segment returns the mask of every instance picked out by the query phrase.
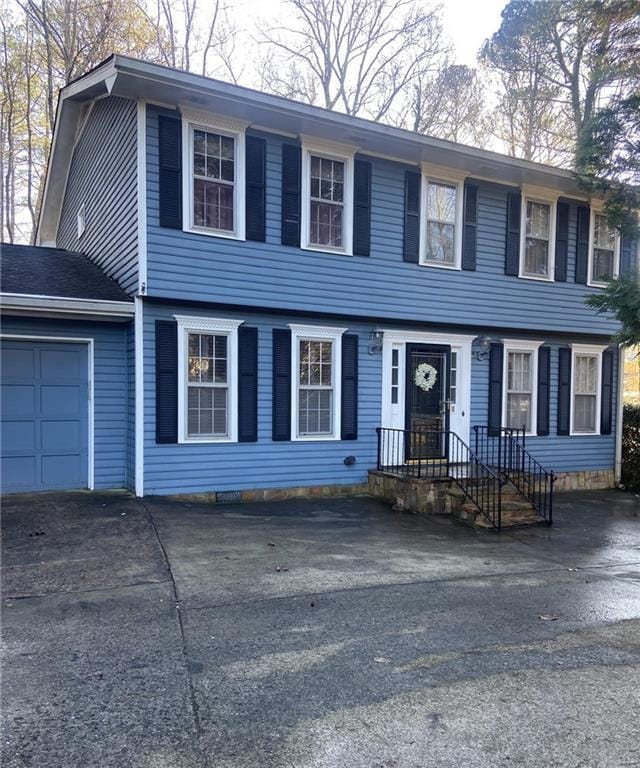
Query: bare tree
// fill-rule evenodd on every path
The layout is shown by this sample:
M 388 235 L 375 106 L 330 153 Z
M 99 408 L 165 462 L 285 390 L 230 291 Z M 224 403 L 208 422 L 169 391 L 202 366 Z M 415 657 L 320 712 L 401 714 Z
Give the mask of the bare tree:
M 273 77 L 270 90 L 309 101 L 331 109 L 338 109 L 352 115 L 365 115 L 377 120 L 400 121 L 400 117 L 393 109 L 407 94 L 416 79 L 437 69 L 444 51 L 441 26 L 437 8 L 424 6 L 416 0 L 286 0 L 287 10 L 292 14 L 287 22 L 264 32 L 260 40 L 273 51 L 269 69 Z
M 419 79 L 414 86 L 414 97 L 412 101 L 410 113 L 410 127 L 415 131 L 457 142 L 483 146 L 488 137 L 485 90 L 475 69 L 463 65 L 449 64 L 441 69 L 436 75 L 425 80 Z

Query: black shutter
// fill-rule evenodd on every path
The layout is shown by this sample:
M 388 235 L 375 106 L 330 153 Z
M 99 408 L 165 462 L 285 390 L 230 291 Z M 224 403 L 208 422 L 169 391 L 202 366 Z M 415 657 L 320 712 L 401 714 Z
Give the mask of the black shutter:
M 159 222 L 162 227 L 182 229 L 182 176 L 181 171 L 182 149 L 182 127 L 181 118 L 164 115 L 158 115 L 159 181 Z
M 557 202 L 556 219 L 555 267 L 555 280 L 559 282 L 566 282 L 567 278 L 568 247 L 569 243 L 569 215 L 570 207 L 567 202 Z
M 542 345 L 538 350 L 538 370 L 537 393 L 537 434 L 540 436 L 547 436 L 550 432 L 550 348 Z
M 614 350 L 606 349 L 602 355 L 601 401 L 600 434 L 609 436 L 612 432 L 612 415 L 614 371 Z
M 502 343 L 494 343 L 490 344 L 489 366 L 488 420 L 488 430 L 490 435 L 495 436 L 500 434 L 500 429 L 502 425 L 502 404 L 503 382 L 503 369 L 504 347 Z
M 577 210 L 576 256 L 575 275 L 575 283 L 587 284 L 588 266 L 589 232 L 590 226 L 590 210 L 588 206 L 580 205 Z
M 277 441 L 286 441 L 291 439 L 291 332 L 287 329 L 273 329 L 273 381 L 272 424 L 272 440 Z
M 520 228 L 521 216 L 521 195 L 519 191 L 507 194 L 506 238 L 505 257 L 505 274 L 515 276 L 519 275 Z
M 637 244 L 631 236 L 627 235 L 622 235 L 621 239 L 620 262 L 620 275 L 622 276 L 631 274 L 637 271 L 636 255 Z
M 464 188 L 463 240 L 462 241 L 462 269 L 472 271 L 476 270 L 477 235 L 478 210 L 478 186 L 471 183 L 465 183 Z
M 370 256 L 371 195 L 371 163 L 357 158 L 354 164 L 354 216 L 353 239 L 353 254 L 359 256 Z
M 418 263 L 419 259 L 420 195 L 421 173 L 408 169 L 405 173 L 405 210 L 404 233 L 404 243 L 403 256 L 405 262 Z
M 173 321 L 164 321 L 158 320 L 155 324 L 155 364 L 156 386 L 156 443 L 178 443 L 178 358 L 177 323 Z
M 341 406 L 341 440 L 356 440 L 358 436 L 358 336 L 353 334 L 344 334 L 342 338 L 342 361 Z
M 246 232 L 246 239 L 251 241 L 264 242 L 266 237 L 265 228 L 266 194 L 266 142 L 263 138 L 247 135 L 245 141 L 246 159 L 245 170 L 246 188 L 245 193 L 246 197 L 245 206 Z
M 570 435 L 571 394 L 571 348 L 562 346 L 559 350 L 558 371 L 558 414 L 557 435 Z
M 253 442 L 257 441 L 258 364 L 258 332 L 257 328 L 241 326 L 238 331 L 238 442 Z
M 281 241 L 282 245 L 300 246 L 300 218 L 301 196 L 301 148 L 297 145 L 282 143 L 282 190 L 281 213 Z

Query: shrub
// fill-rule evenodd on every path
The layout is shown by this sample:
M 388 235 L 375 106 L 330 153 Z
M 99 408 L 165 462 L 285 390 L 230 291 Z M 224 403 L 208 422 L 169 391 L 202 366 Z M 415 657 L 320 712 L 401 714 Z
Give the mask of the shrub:
M 628 490 L 640 490 L 640 404 L 625 404 L 623 412 L 622 461 L 622 482 Z

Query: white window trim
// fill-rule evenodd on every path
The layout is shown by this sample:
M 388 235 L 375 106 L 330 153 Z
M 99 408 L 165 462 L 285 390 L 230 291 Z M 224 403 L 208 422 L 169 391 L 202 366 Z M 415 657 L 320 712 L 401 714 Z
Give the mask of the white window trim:
M 599 281 L 592 279 L 593 272 L 595 241 L 595 221 L 596 215 L 604 215 L 604 210 L 602 204 L 592 204 L 590 211 L 589 234 L 588 259 L 588 276 L 587 285 L 590 287 L 604 288 L 609 284 L 605 281 Z M 616 230 L 615 239 L 613 265 L 613 278 L 615 279 L 619 276 L 620 264 L 621 242 L 620 232 Z
M 464 201 L 464 182 L 467 175 L 454 169 L 422 163 L 420 219 L 419 247 L 419 265 L 451 270 L 461 270 L 462 254 L 462 244 Z M 454 236 L 454 264 L 445 264 L 428 260 L 426 255 L 427 235 L 427 195 L 429 183 L 449 185 L 456 187 L 456 208 L 454 225 L 455 229 Z
M 555 254 L 557 203 L 559 194 L 549 190 L 524 185 L 521 190 L 521 212 L 519 258 L 519 277 L 523 279 L 550 282 L 555 282 Z M 527 202 L 539 203 L 551 206 L 550 207 L 548 258 L 548 276 L 527 274 L 524 270 L 526 249 L 526 216 Z
M 306 250 L 352 255 L 353 251 L 354 172 L 354 157 L 357 150 L 355 146 L 314 139 L 302 136 L 301 195 L 301 247 Z M 310 177 L 311 155 L 332 160 L 336 160 L 344 163 L 343 247 L 339 248 L 311 243 L 310 238 Z
M 238 364 L 238 328 L 244 321 L 214 318 L 174 315 L 178 328 L 178 440 L 179 444 L 233 443 L 237 442 L 238 428 L 237 378 Z M 227 416 L 228 420 L 228 435 L 219 437 L 212 436 L 190 437 L 187 433 L 187 414 L 188 354 L 187 337 L 190 332 L 195 333 L 208 333 L 228 336 L 227 384 L 228 390 Z
M 182 109 L 182 126 L 183 208 L 183 231 L 230 239 L 245 240 L 245 132 L 249 123 L 192 110 Z M 217 133 L 234 138 L 234 231 L 212 229 L 194 225 L 193 172 L 193 134 L 196 129 Z
M 599 436 L 601 427 L 601 400 L 602 378 L 602 354 L 607 347 L 603 345 L 590 345 L 572 344 L 571 369 L 571 383 L 570 406 L 570 435 L 586 437 L 593 436 Z M 597 358 L 596 406 L 595 430 L 588 432 L 574 430 L 574 406 L 575 384 L 575 372 L 576 370 L 575 359 L 577 355 L 591 355 Z
M 520 340 L 504 340 L 503 359 L 503 380 L 502 403 L 502 424 L 506 429 L 507 416 L 508 364 L 508 357 L 510 352 L 527 352 L 532 353 L 531 388 L 531 429 L 525 433 L 527 437 L 537 435 L 537 400 L 538 378 L 538 350 L 543 343 L 542 341 Z
M 341 392 L 342 376 L 341 367 L 342 349 L 341 340 L 346 328 L 289 324 L 292 345 L 291 354 L 291 430 L 292 440 L 304 442 L 315 441 L 333 441 L 340 440 L 341 430 Z M 333 431 L 332 435 L 298 435 L 298 399 L 299 344 L 301 340 L 322 341 L 332 341 L 333 412 L 332 417 Z

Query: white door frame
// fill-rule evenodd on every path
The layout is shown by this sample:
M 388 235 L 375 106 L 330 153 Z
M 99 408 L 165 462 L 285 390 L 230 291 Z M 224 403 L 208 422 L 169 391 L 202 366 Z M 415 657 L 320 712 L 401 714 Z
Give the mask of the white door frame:
M 382 399 L 381 426 L 386 428 L 405 429 L 405 352 L 407 343 L 448 345 L 452 352 L 457 352 L 456 407 L 456 414 L 450 414 L 450 429 L 457 434 L 465 443 L 469 444 L 471 424 L 470 404 L 471 394 L 471 347 L 476 335 L 469 335 L 383 329 L 382 367 Z M 392 352 L 394 348 L 399 351 L 398 404 L 391 404 L 391 378 Z
M 15 340 L 62 343 L 87 344 L 88 372 L 88 471 L 87 486 L 89 490 L 94 490 L 94 342 L 94 338 L 78 337 L 49 336 L 22 334 L 0 333 L 0 339 Z

